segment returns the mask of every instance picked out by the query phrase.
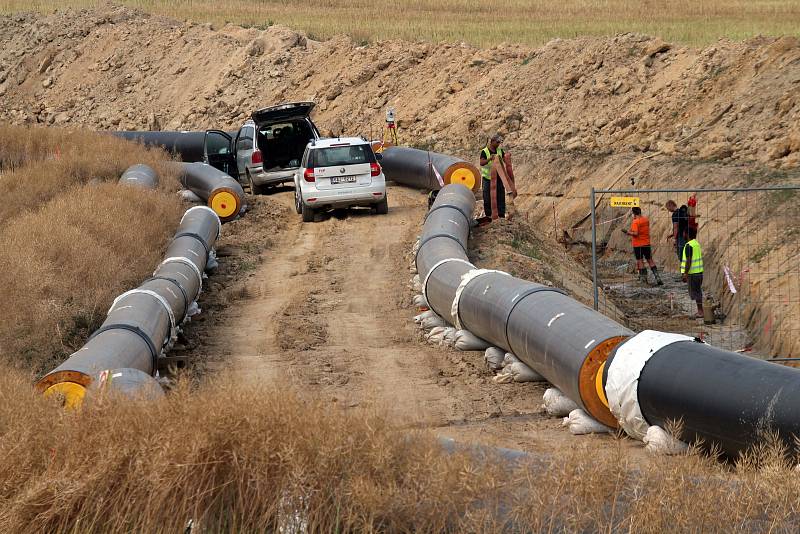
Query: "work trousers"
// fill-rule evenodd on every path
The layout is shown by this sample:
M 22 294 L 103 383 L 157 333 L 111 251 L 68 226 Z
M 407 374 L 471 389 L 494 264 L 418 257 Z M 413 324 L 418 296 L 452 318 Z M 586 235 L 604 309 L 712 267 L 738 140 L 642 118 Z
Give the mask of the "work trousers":
M 506 208 L 506 192 L 502 181 L 499 177 L 496 179 L 497 193 L 497 198 L 498 216 L 504 219 Z M 490 217 L 492 216 L 491 193 L 491 181 L 486 179 L 482 179 L 482 189 L 484 209 L 485 215 Z
M 676 251 L 678 259 L 679 265 L 682 260 L 683 255 L 683 251 L 687 241 L 683 236 L 679 234 L 676 238 Z

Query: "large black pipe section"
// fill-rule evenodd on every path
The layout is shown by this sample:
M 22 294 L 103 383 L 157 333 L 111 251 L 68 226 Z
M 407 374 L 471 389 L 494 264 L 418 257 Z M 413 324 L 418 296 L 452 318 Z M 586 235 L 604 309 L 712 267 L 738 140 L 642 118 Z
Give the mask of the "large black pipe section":
M 237 217 L 243 207 L 244 191 L 240 184 L 226 173 L 212 166 L 202 163 L 180 163 L 180 180 L 182 185 L 202 199 L 220 218 L 223 222 L 227 222 Z
M 444 184 L 462 184 L 474 191 L 480 184 L 480 170 L 473 164 L 453 156 L 406 147 L 390 147 L 383 150 L 381 164 L 386 178 L 398 183 L 421 189 L 432 190 L 437 190 L 441 189 L 439 182 L 431 167 L 433 166 L 442 178 Z
M 125 185 L 130 185 L 147 189 L 155 189 L 158 184 L 158 175 L 154 169 L 147 165 L 143 164 L 136 164 L 129 167 L 121 176 L 119 183 Z
M 537 371 L 600 421 L 616 427 L 616 421 L 597 393 L 596 377 L 602 363 L 614 347 L 633 332 L 572 299 L 558 289 L 518 279 L 501 272 L 478 269 L 468 261 L 466 249 L 475 203 L 474 193 L 460 185 L 448 185 L 441 190 L 426 218 L 416 257 L 416 264 L 427 300 L 432 310 L 459 328 L 465 328 L 477 336 L 514 353 L 519 359 Z
M 111 134 L 130 141 L 138 142 L 150 147 L 161 147 L 171 154 L 179 156 L 183 162 L 198 162 L 203 161 L 205 132 L 183 131 L 116 131 Z
M 714 347 L 686 336 L 654 331 L 644 331 L 618 347 L 608 360 L 604 372 L 605 388 L 612 411 L 618 416 L 625 431 L 641 440 L 649 425 L 668 427 L 671 422 L 678 422 L 685 442 L 700 442 L 717 448 L 731 459 L 774 432 L 790 447 L 796 447 L 795 436 L 800 437 L 800 370 L 782 366 Z
M 197 206 L 186 211 L 162 262 L 156 269 L 152 277 L 135 289 L 124 293 L 115 299 L 104 322 L 83 347 L 37 382 L 37 388 L 47 395 L 60 394 L 64 396 L 66 405 L 79 405 L 87 388 L 107 370 L 134 369 L 152 377 L 158 369 L 158 360 L 171 344 L 178 332 L 178 328 L 196 307 L 195 302 L 200 293 L 205 269 L 213 255 L 212 250 L 221 229 L 220 219 L 212 210 L 204 206 Z M 126 384 L 132 381 L 143 382 L 140 374 L 117 383 Z
M 110 133 L 117 137 L 131 141 L 141 143 L 149 147 L 161 147 L 169 153 L 180 157 L 183 162 L 204 162 L 204 153 L 205 131 L 115 131 Z M 227 133 L 233 138 L 237 135 L 237 131 Z
M 504 273 L 488 273 L 476 278 L 463 288 L 458 306 L 459 319 L 474 335 L 507 349 L 553 384 L 586 411 L 608 426 L 617 427 L 617 422 L 603 402 L 596 389 L 596 376 L 602 364 L 615 346 L 635 333 L 571 298 L 559 289 L 514 278 Z
M 558 289 L 518 279 L 500 272 L 475 268 L 467 259 L 465 225 L 472 216 L 475 202 L 473 193 L 455 184 L 443 187 L 427 216 L 416 255 L 416 264 L 430 308 L 451 323 L 513 353 L 599 420 L 610 426 L 620 426 L 631 436 L 642 440 L 650 425 L 669 426 L 669 421 L 681 422 L 684 441 L 705 443 L 732 457 L 755 444 L 772 431 L 792 447 L 800 431 L 800 369 L 781 366 L 707 345 L 684 335 L 653 331 L 633 332 L 565 295 Z

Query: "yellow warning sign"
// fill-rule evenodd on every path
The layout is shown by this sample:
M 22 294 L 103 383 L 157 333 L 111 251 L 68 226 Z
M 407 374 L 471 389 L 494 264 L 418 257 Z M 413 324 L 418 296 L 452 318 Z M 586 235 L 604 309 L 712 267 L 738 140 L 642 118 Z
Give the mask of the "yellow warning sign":
M 640 197 L 611 197 L 610 202 L 611 207 L 620 207 L 627 208 L 640 207 Z

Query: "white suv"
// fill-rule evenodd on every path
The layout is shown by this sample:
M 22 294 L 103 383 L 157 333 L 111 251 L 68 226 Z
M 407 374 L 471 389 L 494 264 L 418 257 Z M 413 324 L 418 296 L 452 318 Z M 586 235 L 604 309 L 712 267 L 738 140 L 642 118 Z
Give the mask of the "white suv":
M 298 213 L 302 214 L 304 223 L 313 221 L 317 211 L 328 208 L 371 207 L 374 213 L 383 214 L 388 213 L 388 207 L 384 174 L 378 162 L 382 158 L 380 154 L 375 154 L 369 142 L 361 138 L 316 139 L 306 146 L 300 165 L 294 176 L 295 190 L 295 206 Z

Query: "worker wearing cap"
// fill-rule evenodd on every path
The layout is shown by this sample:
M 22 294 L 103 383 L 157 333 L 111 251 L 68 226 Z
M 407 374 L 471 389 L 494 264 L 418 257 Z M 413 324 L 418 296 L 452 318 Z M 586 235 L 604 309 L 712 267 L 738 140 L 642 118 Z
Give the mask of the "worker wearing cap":
M 516 197 L 516 190 L 514 186 L 514 175 L 509 154 L 500 147 L 503 140 L 501 134 L 495 134 L 489 140 L 487 146 L 482 149 L 480 153 L 480 162 L 484 210 L 486 216 L 491 217 L 493 213 L 492 210 L 492 193 L 491 189 L 493 184 L 496 189 L 497 216 L 504 218 L 506 209 L 505 200 L 506 190 L 502 179 L 496 178 L 493 182 L 491 178 L 492 170 L 492 162 L 496 159 L 505 166 L 506 172 L 510 181 L 511 191 L 512 198 Z

